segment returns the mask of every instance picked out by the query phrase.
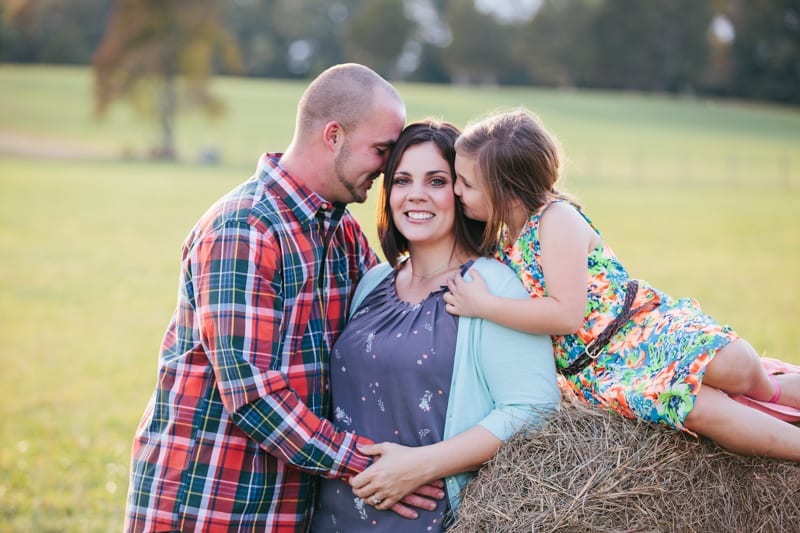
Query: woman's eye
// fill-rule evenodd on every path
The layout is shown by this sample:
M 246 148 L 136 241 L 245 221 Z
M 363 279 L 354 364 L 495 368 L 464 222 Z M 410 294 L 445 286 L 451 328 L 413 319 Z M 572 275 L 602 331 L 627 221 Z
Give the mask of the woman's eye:
M 409 180 L 405 177 L 397 177 L 397 176 L 393 179 L 392 183 L 396 185 L 402 185 L 407 184 Z

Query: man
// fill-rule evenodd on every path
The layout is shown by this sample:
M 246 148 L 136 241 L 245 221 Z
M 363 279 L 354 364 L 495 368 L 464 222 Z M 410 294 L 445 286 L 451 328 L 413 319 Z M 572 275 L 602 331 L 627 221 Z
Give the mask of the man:
M 285 154 L 264 153 L 255 175 L 212 206 L 193 228 L 182 248 L 182 274 L 177 307 L 162 343 L 157 387 L 140 423 L 134 441 L 125 527 L 126 531 L 301 530 L 307 526 L 313 506 L 316 475 L 346 478 L 363 470 L 370 462 L 355 446 L 370 442 L 350 433 L 336 431 L 329 421 L 328 367 L 329 349 L 346 320 L 351 291 L 365 270 L 377 261 L 355 219 L 344 209 L 347 202 L 364 202 L 406 120 L 403 100 L 389 83 L 363 65 L 347 64 L 329 68 L 310 84 L 299 103 L 294 136 Z

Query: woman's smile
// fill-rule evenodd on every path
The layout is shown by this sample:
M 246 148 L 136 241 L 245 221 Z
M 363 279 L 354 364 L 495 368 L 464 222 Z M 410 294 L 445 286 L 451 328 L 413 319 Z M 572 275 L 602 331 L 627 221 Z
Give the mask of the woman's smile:
M 428 211 L 408 211 L 404 214 L 412 220 L 419 221 L 426 221 L 432 219 L 435 215 Z

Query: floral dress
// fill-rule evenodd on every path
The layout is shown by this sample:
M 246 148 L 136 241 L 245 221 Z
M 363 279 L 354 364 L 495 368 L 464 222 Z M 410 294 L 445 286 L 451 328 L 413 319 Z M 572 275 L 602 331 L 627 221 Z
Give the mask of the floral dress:
M 730 327 L 717 324 L 712 318 L 702 312 L 696 300 L 689 298 L 674 299 L 640 280 L 632 308 L 648 304 L 616 333 L 592 365 L 572 376 L 560 379 L 561 387 L 590 403 L 610 408 L 628 418 L 638 418 L 665 426 L 687 431 L 684 422 L 693 405 L 707 366 L 719 349 L 739 337 Z M 557 368 L 563 369 L 580 357 L 586 348 L 620 312 L 624 301 L 626 282 L 630 279 L 628 273 L 604 241 L 588 254 L 588 299 L 583 326 L 576 334 L 552 336 Z M 552 200 L 544 205 L 529 219 L 516 241 L 511 241 L 506 229 L 496 256 L 513 269 L 533 296 L 548 296 L 540 260 L 541 248 L 539 233 L 540 220 L 545 210 L 559 200 Z M 585 214 L 580 213 L 598 234 L 600 234 Z

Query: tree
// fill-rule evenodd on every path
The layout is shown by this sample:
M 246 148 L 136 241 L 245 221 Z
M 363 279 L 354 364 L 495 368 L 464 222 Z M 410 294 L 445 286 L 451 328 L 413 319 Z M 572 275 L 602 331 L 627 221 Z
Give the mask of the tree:
M 89 62 L 93 51 L 100 40 L 107 20 L 110 6 L 107 0 L 72 0 L 68 3 L 61 0 L 17 0 L 5 2 L 0 1 L 1 14 L 5 28 L 1 36 L 3 60 L 15 62 L 41 62 L 57 64 L 85 64 Z
M 391 78 L 397 78 L 396 63 L 413 27 L 412 22 L 405 16 L 403 0 L 365 0 L 359 10 L 348 19 L 344 34 L 347 56 L 354 61 L 369 65 L 377 71 Z
M 800 3 L 796 0 L 775 0 L 768 2 L 753 2 L 737 0 L 731 3 L 730 15 L 735 31 L 732 53 L 734 65 L 733 92 L 749 98 L 757 98 L 792 103 L 800 103 Z
M 343 35 L 349 19 L 363 0 L 338 0 L 334 2 L 323 0 L 271 0 L 275 2 L 275 7 L 271 14 L 271 31 L 282 44 L 282 53 L 276 67 L 269 75 L 281 77 L 312 77 L 334 64 L 345 62 L 345 44 Z
M 592 55 L 585 85 L 598 87 L 677 92 L 694 88 L 707 64 L 709 51 L 708 33 L 713 13 L 708 1 L 686 0 L 603 0 L 589 32 L 590 51 Z
M 520 40 L 520 47 L 516 54 L 527 70 L 534 83 L 549 86 L 578 86 L 587 67 L 589 44 L 588 33 L 595 11 L 592 1 L 582 0 L 543 0 L 532 21 L 523 28 Z
M 466 82 L 497 83 L 507 76 L 511 77 L 514 72 L 523 70 L 515 67 L 507 51 L 511 48 L 519 26 L 511 24 L 501 24 L 491 14 L 479 12 L 475 6 L 474 0 L 450 0 L 444 17 L 454 36 L 451 44 L 442 50 L 442 57 L 453 80 Z
M 160 145 L 153 153 L 156 158 L 175 159 L 174 124 L 178 109 L 180 80 L 182 100 L 189 107 L 198 106 L 212 115 L 222 113 L 222 103 L 208 91 L 208 83 L 213 73 L 215 61 L 219 58 L 223 64 L 234 70 L 239 68 L 238 47 L 222 25 L 221 0 L 115 0 L 114 8 L 107 30 L 93 58 L 96 110 L 101 116 L 112 103 L 120 99 L 130 99 L 138 109 L 156 113 L 160 121 L 162 137 Z
M 242 59 L 244 71 L 251 76 L 264 76 L 276 70 L 276 64 L 281 61 L 280 53 L 285 46 L 271 26 L 274 24 L 273 17 L 278 0 L 238 0 L 223 3 L 225 23 L 231 33 L 236 36 Z

